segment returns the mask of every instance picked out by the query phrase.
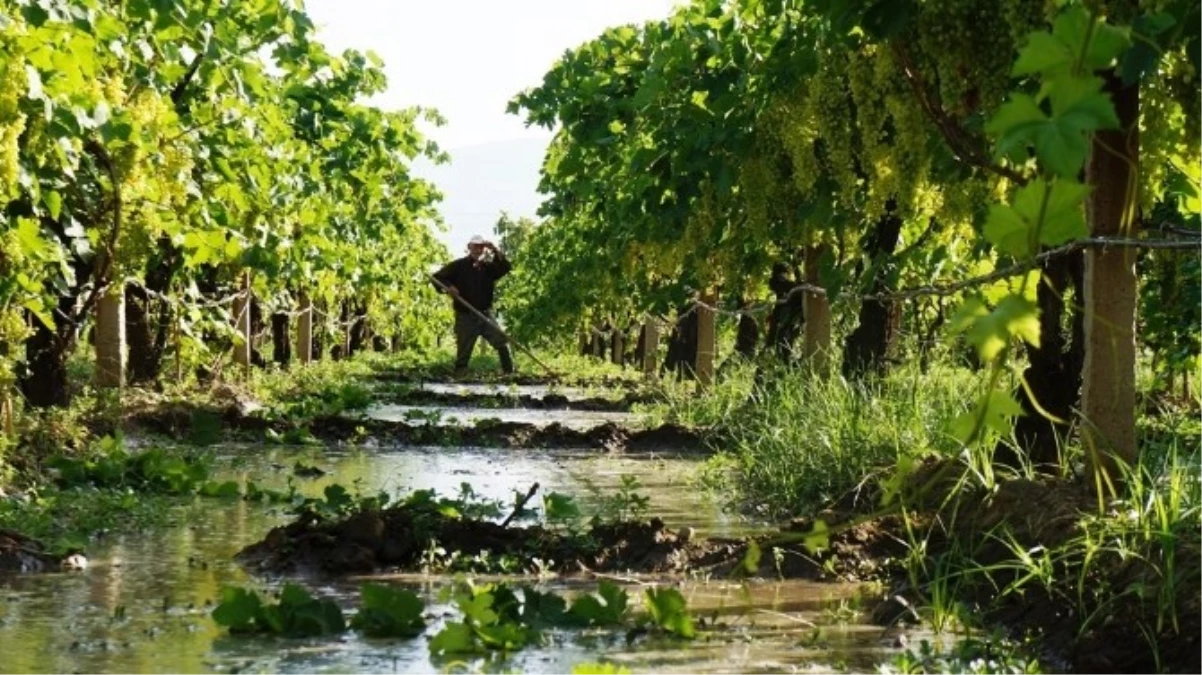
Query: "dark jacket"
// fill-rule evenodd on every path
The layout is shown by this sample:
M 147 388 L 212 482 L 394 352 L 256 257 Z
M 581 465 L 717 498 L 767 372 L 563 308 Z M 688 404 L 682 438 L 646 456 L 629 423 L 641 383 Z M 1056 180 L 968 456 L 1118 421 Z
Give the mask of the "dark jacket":
M 508 259 L 498 251 L 491 262 L 478 262 L 467 256 L 451 262 L 433 275 L 437 279 L 445 285 L 457 287 L 461 298 L 482 312 L 488 312 L 492 307 L 496 281 L 508 274 L 511 269 Z M 455 312 L 470 312 L 461 302 L 454 302 Z

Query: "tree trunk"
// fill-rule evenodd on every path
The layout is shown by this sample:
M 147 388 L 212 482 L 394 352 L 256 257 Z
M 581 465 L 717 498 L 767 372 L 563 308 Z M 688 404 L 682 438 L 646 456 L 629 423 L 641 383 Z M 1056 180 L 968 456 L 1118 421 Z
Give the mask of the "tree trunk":
M 144 284 L 130 283 L 125 287 L 126 307 L 126 336 L 129 348 L 128 367 L 128 381 L 132 384 L 155 382 L 161 375 L 171 327 L 174 323 L 173 311 L 169 303 L 157 297 L 168 293 L 182 260 L 181 255 L 168 236 L 158 241 L 158 250 L 146 267 Z
M 740 314 L 736 335 L 735 352 L 746 359 L 753 359 L 758 346 L 760 334 L 760 326 L 755 317 L 749 314 Z M 745 297 L 739 300 L 739 309 L 745 309 L 750 305 Z
M 75 344 L 75 334 L 71 328 L 61 323 L 52 331 L 33 316 L 28 319 L 34 323 L 34 333 L 25 341 L 26 355 L 26 374 L 20 381 L 20 390 L 28 405 L 35 408 L 62 407 L 68 406 L 71 400 L 66 363 L 67 358 Z M 59 309 L 65 312 L 73 306 L 76 300 L 72 297 L 60 297 Z
M 625 333 L 616 324 L 612 330 L 610 345 L 611 362 L 616 365 L 623 366 L 625 355 Z
M 263 306 L 259 299 L 251 295 L 250 335 L 251 361 L 254 366 L 260 368 L 265 368 L 267 363 L 262 354 L 261 343 L 262 343 L 261 336 L 265 327 L 265 323 L 263 313 Z
M 775 351 L 777 357 L 783 361 L 791 361 L 795 354 L 794 350 L 797 338 L 801 335 L 805 321 L 805 293 L 799 290 L 798 275 L 794 267 L 784 262 L 774 264 L 772 274 L 768 285 L 776 297 L 769 319 L 769 325 L 766 338 L 767 345 Z
M 592 354 L 594 357 L 604 361 L 606 352 L 606 342 L 604 332 L 607 330 L 604 324 L 599 328 L 595 328 L 592 339 Z
M 920 371 L 925 374 L 929 369 L 932 352 L 937 343 L 939 331 L 946 322 L 946 312 L 943 298 L 939 298 L 936 304 L 936 316 L 926 327 L 920 339 L 919 350 Z
M 669 338 L 668 348 L 663 369 L 667 372 L 675 372 L 677 376 L 691 379 L 695 377 L 695 365 L 697 360 L 698 346 L 698 319 L 697 312 L 691 308 L 682 317 L 678 319 Z
M 1082 400 L 1083 432 L 1091 478 L 1103 472 L 1113 483 L 1118 480 L 1115 458 L 1131 464 L 1137 457 L 1135 426 L 1135 371 L 1136 361 L 1135 328 L 1137 293 L 1134 250 L 1125 248 L 1091 249 L 1085 255 L 1084 279 L 1085 313 L 1084 335 L 1086 340 Z M 1134 181 L 1139 159 L 1139 85 L 1125 87 L 1113 72 L 1107 75 L 1106 90 L 1112 95 L 1121 129 L 1096 133 L 1086 167 L 1086 180 L 1092 189 L 1086 201 L 1086 215 L 1092 236 L 1135 236 L 1134 199 Z
M 813 371 L 823 377 L 829 375 L 831 347 L 831 315 L 829 302 L 826 296 L 806 291 L 804 306 L 805 317 L 803 355 Z M 804 278 L 806 283 L 815 286 L 819 286 L 819 262 L 826 249 L 825 245 L 808 246 L 805 253 Z
M 1075 300 L 1079 303 L 1083 279 L 1083 254 L 1078 252 L 1046 261 L 1041 269 L 1041 281 L 1036 294 L 1040 317 L 1040 347 L 1027 344 L 1028 366 L 1022 374 L 1028 388 L 1020 387 L 1016 394 L 1026 413 L 1016 421 L 1015 436 L 1019 447 L 1037 467 L 1043 470 L 1055 470 L 1059 466 L 1061 442 L 1069 431 L 1069 423 L 1079 402 L 1084 352 L 1084 317 L 1081 311 L 1066 312 L 1065 294 L 1071 289 Z M 999 463 L 1017 467 L 1018 463 L 1009 444 L 999 444 L 995 457 Z M 1066 341 L 1064 323 L 1066 315 L 1071 317 L 1070 341 Z M 1039 408 L 1065 422 L 1057 423 L 1040 412 Z M 1034 393 L 1035 401 L 1027 392 Z
M 368 326 L 366 305 L 355 302 L 348 303 L 351 316 L 351 322 L 348 328 L 348 357 L 357 354 L 367 349 L 368 343 Z
M 273 349 L 273 361 L 282 366 L 286 366 L 291 362 L 292 353 L 290 335 L 290 318 L 287 312 L 276 312 L 272 314 L 271 321 Z
M 158 376 L 162 357 L 161 353 L 156 354 L 154 347 L 155 343 L 149 315 L 151 311 L 151 298 L 140 284 L 130 283 L 125 286 L 126 303 L 125 314 L 126 338 L 129 350 L 128 377 L 130 384 L 138 384 L 155 380 Z
M 859 325 L 847 339 L 844 352 L 843 373 L 849 379 L 859 379 L 868 374 L 882 375 L 886 367 L 886 355 L 891 337 L 892 301 L 866 299 L 862 302 L 859 317 Z M 902 221 L 891 209 L 880 219 L 865 245 L 865 253 L 871 262 L 869 273 L 873 275 L 866 291 L 870 294 L 879 294 L 889 289 L 890 269 L 889 259 L 895 250 L 899 240 Z

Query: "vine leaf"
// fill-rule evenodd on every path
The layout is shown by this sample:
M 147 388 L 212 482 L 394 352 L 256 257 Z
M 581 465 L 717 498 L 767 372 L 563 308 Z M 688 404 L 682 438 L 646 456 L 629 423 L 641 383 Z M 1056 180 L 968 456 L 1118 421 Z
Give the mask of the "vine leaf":
M 1038 310 L 1034 302 L 1015 293 L 1004 298 L 992 312 L 979 297 L 967 298 L 950 323 L 950 329 L 954 332 L 965 332 L 967 341 L 976 347 L 982 360 L 990 363 L 1000 354 L 1012 337 L 1020 337 L 1033 346 L 1040 346 Z
M 1118 124 L 1110 100 L 1100 92 L 1100 79 L 1093 92 L 1099 99 L 1091 98 L 1089 92 L 1085 92 L 1069 83 L 1080 79 L 1067 76 L 1058 82 L 1046 87 L 1054 97 L 1052 104 L 1054 114 L 1049 116 L 1032 97 L 1025 94 L 1015 94 L 995 114 L 986 127 L 987 132 L 997 137 L 998 154 L 1016 163 L 1024 163 L 1028 158 L 1028 149 L 1033 147 L 1037 158 L 1056 175 L 1071 177 L 1078 175 L 1088 153 L 1088 133 L 1096 129 Z M 1059 84 L 1072 91 L 1058 92 Z
M 983 232 L 987 240 L 1001 251 L 1018 258 L 1024 258 L 1034 255 L 1032 232 L 1038 227 L 1038 244 L 1056 246 L 1086 235 L 1088 231 L 1083 212 L 1083 203 L 1090 187 L 1073 180 L 1059 180 L 1054 182 L 1036 181 L 1028 184 L 1016 192 L 1012 205 L 996 204 L 991 206 Z
M 963 444 L 971 443 L 979 431 L 977 423 L 981 419 L 981 427 L 990 429 L 1000 434 L 1008 434 L 1012 428 L 1013 418 L 1026 414 L 1022 407 L 1008 391 L 995 390 L 990 392 L 984 404 L 984 411 L 978 406 L 957 416 L 951 423 L 950 430 L 953 436 Z
M 1077 6 L 1063 12 L 1054 20 L 1052 32 L 1038 31 L 1031 34 L 1013 67 L 1012 74 L 1018 76 L 1036 74 L 1055 75 L 1070 72 L 1081 56 L 1081 66 L 1087 72 L 1108 67 L 1130 42 L 1129 31 L 1100 21 L 1095 23 L 1091 33 L 1090 26 L 1091 19 L 1084 8 Z

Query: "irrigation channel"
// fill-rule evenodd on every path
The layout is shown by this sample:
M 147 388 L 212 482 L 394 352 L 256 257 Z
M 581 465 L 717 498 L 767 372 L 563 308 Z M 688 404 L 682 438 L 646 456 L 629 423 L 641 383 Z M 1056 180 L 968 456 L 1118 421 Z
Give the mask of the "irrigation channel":
M 293 518 L 278 508 L 234 500 L 197 498 L 175 506 L 167 529 L 110 538 L 92 547 L 86 571 L 0 576 L 0 636 L 5 670 L 20 672 L 324 672 L 444 672 L 463 659 L 431 656 L 429 639 L 453 613 L 438 591 L 454 581 L 452 575 L 416 573 L 329 576 L 261 574 L 234 556 Z M 239 443 L 218 445 L 216 461 L 220 479 L 249 480 L 277 490 L 294 483 L 303 494 L 317 496 L 334 483 L 372 493 L 384 490 L 397 497 L 422 488 L 453 496 L 468 484 L 478 498 L 512 502 L 514 492 L 538 483 L 542 491 L 572 495 L 587 513 L 634 475 L 649 501 L 647 515 L 661 518 L 668 528 L 694 528 L 696 537 L 734 537 L 764 530 L 765 526 L 728 513 L 691 480 L 702 457 L 694 450 L 615 453 L 587 447 L 498 448 L 391 444 L 369 440 L 365 443 L 300 448 Z M 542 644 L 480 662 L 467 659 L 469 669 L 565 673 L 581 662 L 609 661 L 634 671 L 705 672 L 872 670 L 898 650 L 898 632 L 866 623 L 865 587 L 849 584 L 682 575 L 614 574 L 630 590 L 633 605 L 645 584 L 671 585 L 681 590 L 693 615 L 704 620 L 697 639 L 690 641 L 652 635 L 629 641 L 625 630 L 553 630 Z M 352 631 L 336 637 L 290 639 L 229 634 L 209 617 L 224 585 L 235 585 L 270 593 L 291 580 L 335 601 L 348 613 L 355 608 L 364 579 L 408 587 L 424 598 L 429 618 L 425 638 L 372 640 Z M 522 387 L 499 392 L 484 386 L 436 385 L 410 389 L 403 404 L 381 403 L 367 410 L 367 417 L 466 424 L 478 419 L 557 424 L 582 429 L 605 423 L 635 424 L 628 411 L 573 410 L 573 402 L 609 400 L 618 408 L 619 395 Z M 595 589 L 598 579 L 583 573 L 510 578 L 568 595 Z M 496 401 L 533 401 L 549 399 L 544 407 L 502 407 Z M 294 467 L 317 467 L 298 479 Z M 435 403 L 419 404 L 424 395 Z

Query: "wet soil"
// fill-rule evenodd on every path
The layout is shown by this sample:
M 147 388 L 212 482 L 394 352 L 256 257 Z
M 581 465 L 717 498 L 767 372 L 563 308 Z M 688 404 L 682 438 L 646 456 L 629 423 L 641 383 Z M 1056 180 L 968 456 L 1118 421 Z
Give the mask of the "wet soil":
M 425 424 L 339 416 L 320 416 L 303 425 L 314 438 L 330 442 L 360 442 L 368 438 L 379 444 L 406 445 L 444 445 L 513 448 L 538 448 L 561 447 L 588 448 L 608 451 L 651 452 L 670 449 L 675 452 L 707 452 L 700 431 L 675 425 L 633 430 L 611 422 L 602 423 L 587 429 L 578 429 L 555 423 L 544 425 L 520 422 L 481 421 L 472 426 L 439 427 Z M 126 417 L 127 430 L 145 430 L 177 439 L 186 439 L 191 435 L 198 416 L 208 415 L 219 419 L 224 432 L 250 434 L 252 440 L 258 440 L 269 430 L 282 434 L 298 425 L 289 422 L 269 420 L 238 405 L 221 408 L 209 408 L 180 404 L 170 404 L 133 411 Z
M 1081 580 L 1081 560 L 1056 560 L 1051 585 L 1027 584 L 1024 594 L 998 592 L 1027 572 L 1014 561 L 1021 551 L 1035 556 L 1060 547 L 1080 536 L 1082 519 L 1097 511 L 1097 499 L 1078 481 L 1048 478 L 1039 480 L 1019 479 L 1001 481 L 993 492 L 979 491 L 951 492 L 956 474 L 947 462 L 929 462 L 913 475 L 906 489 L 924 495 L 908 503 L 921 505 L 911 513 L 910 526 L 926 538 L 927 554 L 933 558 L 959 547 L 983 568 L 992 568 L 990 579 L 966 577 L 956 590 L 958 599 L 979 610 L 989 622 L 1007 628 L 1014 636 L 1037 635 L 1047 663 L 1059 663 L 1077 672 L 1202 672 L 1202 602 L 1198 579 L 1183 581 L 1175 609 L 1181 627 L 1172 635 L 1168 624 L 1158 638 L 1159 654 L 1155 654 L 1137 628 L 1137 618 L 1156 626 L 1156 598 L 1141 598 L 1136 589 L 1146 581 L 1147 566 L 1139 560 L 1100 550 L 1090 566 L 1089 578 Z M 874 610 L 874 621 L 884 624 L 916 620 L 913 608 L 924 601 L 903 577 L 898 559 L 907 552 L 905 523 L 897 516 L 872 514 L 880 489 L 871 487 L 820 516 L 833 529 L 832 549 L 843 577 L 855 579 L 858 574 L 884 574 L 895 579 L 887 599 Z M 1113 606 L 1102 608 L 1089 629 L 1079 634 L 1085 618 L 1077 612 L 1078 581 L 1087 589 L 1105 587 L 1132 592 L 1119 595 Z M 798 519 L 790 529 L 808 533 L 814 519 Z M 1182 550 L 1177 555 L 1198 557 L 1202 552 Z
M 418 384 L 432 382 L 443 382 L 473 385 L 513 385 L 528 386 L 569 385 L 587 384 L 592 386 L 615 389 L 633 388 L 642 380 L 636 375 L 625 377 L 604 376 L 606 377 L 584 379 L 564 373 L 553 374 L 539 373 L 520 373 L 512 375 L 503 375 L 498 372 L 492 373 L 481 371 L 458 377 L 453 376 L 453 370 L 449 367 L 441 369 L 437 368 L 423 371 L 399 371 L 385 370 L 374 373 L 371 378 L 381 382 L 404 383 Z
M 627 412 L 636 403 L 649 401 L 648 397 L 628 393 L 617 399 L 597 397 L 573 398 L 552 392 L 541 396 L 526 394 L 511 395 L 501 392 L 494 394 L 437 392 L 417 389 L 401 391 L 383 392 L 379 400 L 386 403 L 408 404 L 468 408 L 519 408 L 537 410 L 565 410 L 599 412 Z
M 420 571 L 426 563 L 425 554 L 434 547 L 469 558 L 482 555 L 494 561 L 506 555 L 530 573 L 550 564 L 553 571 L 563 574 L 583 572 L 620 572 L 650 574 L 699 574 L 769 578 L 852 581 L 879 580 L 888 569 L 880 563 L 905 549 L 887 530 L 884 523 L 863 523 L 834 533 L 828 549 L 814 554 L 805 548 L 799 527 L 765 535 L 701 538 L 691 528 L 669 529 L 660 519 L 596 523 L 577 533 L 540 526 L 504 526 L 492 521 L 443 515 L 436 506 L 418 503 L 395 506 L 381 511 L 362 511 L 341 520 L 323 520 L 307 514 L 289 524 L 273 529 L 263 540 L 244 549 L 237 559 L 253 571 L 281 574 L 310 573 L 335 576 L 391 571 Z M 761 555 L 748 555 L 753 546 Z
M 559 573 L 628 571 L 651 573 L 681 573 L 730 558 L 742 544 L 736 540 L 693 540 L 686 534 L 668 529 L 661 520 L 597 524 L 578 534 L 536 526 L 504 525 L 490 521 L 451 517 L 441 513 L 436 505 L 401 505 L 381 511 L 362 511 L 341 521 L 331 522 L 304 518 L 272 530 L 265 539 L 244 549 L 236 558 L 251 570 L 281 574 L 318 573 L 329 575 L 363 574 L 384 571 L 417 571 L 423 569 L 423 558 L 433 546 L 470 558 L 484 553 L 494 561 L 506 556 L 521 561 L 526 572 L 537 571 L 535 560 Z

